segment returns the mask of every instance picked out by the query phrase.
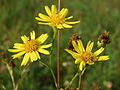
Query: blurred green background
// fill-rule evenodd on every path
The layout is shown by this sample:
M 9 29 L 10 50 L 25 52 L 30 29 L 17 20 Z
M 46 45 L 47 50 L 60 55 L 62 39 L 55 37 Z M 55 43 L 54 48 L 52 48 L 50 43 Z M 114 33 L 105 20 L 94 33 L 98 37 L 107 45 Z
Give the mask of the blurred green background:
M 105 30 L 109 31 L 111 33 L 112 43 L 106 48 L 105 53 L 105 54 L 110 56 L 110 60 L 108 61 L 103 62 L 99 62 L 94 65 L 88 67 L 83 78 L 82 85 L 82 90 L 93 90 L 98 87 L 102 88 L 102 90 L 120 90 L 120 4 L 120 0 L 61 0 L 61 5 L 62 9 L 64 7 L 69 9 L 69 13 L 68 16 L 73 15 L 74 17 L 73 21 L 74 20 L 79 20 L 82 22 L 73 26 L 75 27 L 71 29 L 66 29 L 61 31 L 61 87 L 65 87 L 65 84 L 70 81 L 76 72 L 76 65 L 74 65 L 73 57 L 63 50 L 68 47 L 68 42 L 70 38 L 73 33 L 78 33 L 82 36 L 84 44 L 85 43 L 86 44 L 89 40 L 96 41 L 98 36 Z M 44 6 L 46 5 L 50 6 L 53 4 L 57 5 L 57 0 L 0 0 L 0 59 L 1 57 L 0 64 L 0 80 L 2 80 L 2 83 L 6 86 L 7 90 L 12 90 L 12 84 L 7 70 L 2 62 L 2 53 L 6 53 L 7 55 L 8 60 L 10 60 L 12 53 L 7 53 L 7 49 L 12 47 L 15 42 L 22 42 L 20 38 L 21 35 L 29 35 L 30 30 L 31 31 L 33 30 L 37 31 L 36 36 L 38 36 L 43 33 L 47 33 L 49 34 L 49 38 L 46 43 L 47 43 L 51 42 L 52 34 L 53 33 L 51 27 L 48 26 L 38 25 L 36 20 L 34 19 L 36 15 L 37 17 L 38 12 L 44 13 L 45 14 Z M 55 90 L 55 85 L 54 87 L 53 79 L 49 70 L 37 61 L 35 62 L 34 62 L 30 70 L 24 79 L 23 83 L 20 86 L 19 90 Z M 55 74 L 56 76 L 57 54 L 56 49 L 57 41 L 55 41 L 55 48 L 54 55 L 53 59 L 54 65 L 53 63 Z M 22 69 L 21 69 L 20 65 L 16 64 L 16 67 L 14 68 L 15 76 L 15 80 L 19 79 L 19 74 Z M 48 64 L 49 62 L 49 56 L 43 55 L 42 56 L 42 61 Z M 78 83 L 76 78 L 71 87 L 77 87 Z M 16 59 L 15 63 L 20 62 L 22 61 Z M 0 85 L 0 90 L 2 90 L 2 88 Z

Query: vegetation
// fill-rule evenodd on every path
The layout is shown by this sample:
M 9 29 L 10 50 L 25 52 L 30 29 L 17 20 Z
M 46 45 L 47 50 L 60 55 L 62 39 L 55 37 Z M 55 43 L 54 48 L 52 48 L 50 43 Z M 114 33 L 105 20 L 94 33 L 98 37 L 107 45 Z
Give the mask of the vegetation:
M 105 54 L 110 56 L 110 60 L 108 61 L 102 62 L 98 62 L 94 65 L 88 67 L 83 78 L 82 79 L 82 89 L 85 90 L 92 90 L 98 87 L 102 88 L 102 90 L 110 89 L 113 90 L 119 90 L 120 88 L 120 78 L 119 80 L 120 72 L 120 56 L 119 58 L 120 50 L 120 16 L 120 5 L 119 7 L 120 0 L 66 0 L 61 0 L 61 5 L 62 9 L 64 7 L 69 9 L 69 14 L 73 16 L 75 20 L 80 20 L 81 22 L 80 23 L 75 25 L 72 29 L 66 29 L 63 31 L 61 31 L 61 82 L 61 87 L 65 87 L 65 84 L 75 75 L 76 71 L 76 66 L 73 59 L 68 53 L 63 50 L 68 47 L 68 42 L 73 33 L 79 33 L 82 38 L 84 43 L 88 44 L 87 43 L 89 40 L 96 41 L 98 36 L 106 30 L 109 31 L 111 36 L 112 40 L 111 44 L 107 47 L 106 46 Z M 52 34 L 52 30 L 53 29 L 48 26 L 38 25 L 36 20 L 35 19 L 35 18 L 39 12 L 46 14 L 45 13 L 44 6 L 46 5 L 50 6 L 53 4 L 57 4 L 57 0 L 0 0 L 0 59 L 1 57 L 0 64 L 0 84 L 2 80 L 2 82 L 6 87 L 7 89 L 12 90 L 13 86 L 12 85 L 11 79 L 7 70 L 4 63 L 3 64 L 2 60 L 4 57 L 4 53 L 7 54 L 7 59 L 11 61 L 11 56 L 12 54 L 7 51 L 8 48 L 12 48 L 13 44 L 17 42 L 22 42 L 20 38 L 21 35 L 29 35 L 29 32 L 34 30 L 38 33 L 36 33 L 36 37 L 43 33 L 48 33 L 50 38 L 48 38 L 47 42 L 51 42 Z M 30 70 L 27 74 L 20 86 L 18 90 L 55 90 L 54 82 L 52 78 L 52 76 L 49 70 L 45 67 L 38 61 L 37 61 L 35 62 L 34 62 Z M 14 73 L 15 71 L 15 79 L 16 81 L 19 76 L 20 72 L 22 71 L 23 67 L 20 66 L 21 61 L 16 59 L 15 62 Z M 57 64 L 57 57 L 53 57 L 53 61 L 54 61 L 53 65 L 55 73 L 55 75 L 57 74 L 56 70 Z M 43 55 L 41 61 L 44 61 L 45 63 L 49 63 L 49 56 Z M 76 84 L 77 80 L 76 78 L 71 87 L 77 87 L 78 83 L 77 82 Z M 53 56 L 57 55 L 57 51 L 53 51 Z M 56 38 L 55 43 L 57 46 L 57 40 Z M 0 85 L 0 90 L 2 90 L 2 88 Z M 54 48 L 57 49 L 57 47 Z

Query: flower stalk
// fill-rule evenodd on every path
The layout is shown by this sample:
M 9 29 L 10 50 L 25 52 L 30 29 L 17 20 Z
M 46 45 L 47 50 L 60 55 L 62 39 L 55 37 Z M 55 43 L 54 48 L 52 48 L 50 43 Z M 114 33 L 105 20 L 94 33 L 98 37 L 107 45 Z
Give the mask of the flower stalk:
M 79 72 L 79 79 L 78 88 L 81 88 L 82 77 L 86 69 L 85 67 L 81 72 L 80 74 Z
M 14 90 L 16 85 L 15 84 L 15 82 L 13 72 L 12 66 L 9 66 L 9 64 L 7 62 L 6 65 L 10 75 L 12 82 Z
M 51 27 L 53 28 L 54 35 L 53 33 L 52 45 L 50 53 L 50 68 L 49 68 L 53 77 L 54 81 L 54 83 L 57 89 L 57 83 L 55 75 L 53 69 L 52 60 L 52 56 L 54 45 L 55 37 L 56 39 L 57 29 L 55 27 Z M 49 67 L 49 66 L 48 65 L 48 67 Z
M 23 70 L 21 73 L 20 77 L 17 83 L 16 84 L 15 88 L 14 89 L 14 90 L 18 90 L 19 85 L 21 84 L 26 74 L 29 70 L 31 66 L 30 62 Z
M 68 89 L 73 82 L 79 74 L 78 71 L 74 76 L 70 82 L 66 87 L 65 89 Z
M 58 84 L 57 82 L 58 86 L 58 90 L 60 87 L 60 30 L 58 30 L 58 61 L 57 68 L 57 72 Z M 59 0 L 58 1 L 58 14 L 60 11 L 60 5 L 61 1 Z

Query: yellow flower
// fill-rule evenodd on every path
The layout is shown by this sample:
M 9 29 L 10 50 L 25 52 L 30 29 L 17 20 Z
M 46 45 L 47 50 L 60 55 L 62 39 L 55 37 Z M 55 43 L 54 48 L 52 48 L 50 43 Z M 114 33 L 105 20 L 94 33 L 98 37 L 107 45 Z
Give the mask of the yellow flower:
M 73 58 L 77 59 L 75 60 L 75 64 L 79 64 L 80 62 L 79 68 L 82 72 L 83 69 L 87 64 L 90 65 L 94 64 L 95 61 L 102 61 L 110 59 L 109 58 L 109 56 L 97 56 L 104 51 L 104 48 L 102 47 L 93 53 L 92 51 L 94 44 L 94 42 L 89 41 L 86 47 L 86 50 L 84 47 L 81 40 L 77 40 L 76 43 L 73 39 L 72 44 L 74 48 L 74 51 L 68 49 L 64 49 L 73 56 Z
M 52 44 L 42 45 L 46 40 L 48 37 L 48 35 L 47 34 L 43 34 L 39 36 L 39 37 L 35 39 L 35 31 L 32 31 L 30 34 L 30 40 L 29 37 L 25 36 L 26 35 L 22 36 L 21 37 L 22 41 L 23 39 L 23 43 L 15 43 L 13 47 L 15 49 L 8 49 L 9 52 L 18 53 L 13 55 L 12 54 L 13 59 L 17 58 L 23 55 L 24 55 L 21 65 L 21 66 L 25 66 L 28 62 L 28 61 L 32 62 L 37 60 L 41 58 L 39 53 L 42 53 L 47 55 L 51 53 L 43 48 L 48 48 L 52 46 Z
M 72 26 L 68 24 L 75 24 L 81 22 L 79 21 L 75 21 L 71 22 L 66 20 L 68 20 L 74 17 L 72 16 L 65 18 L 68 13 L 68 9 L 67 8 L 63 8 L 60 12 L 58 12 L 56 7 L 57 6 L 53 5 L 51 7 L 51 11 L 50 8 L 47 6 L 45 6 L 45 9 L 48 15 L 48 16 L 41 13 L 38 14 L 39 17 L 35 17 L 35 19 L 39 21 L 38 24 L 42 24 L 46 25 L 53 26 L 57 27 L 58 29 L 67 28 L 72 28 Z

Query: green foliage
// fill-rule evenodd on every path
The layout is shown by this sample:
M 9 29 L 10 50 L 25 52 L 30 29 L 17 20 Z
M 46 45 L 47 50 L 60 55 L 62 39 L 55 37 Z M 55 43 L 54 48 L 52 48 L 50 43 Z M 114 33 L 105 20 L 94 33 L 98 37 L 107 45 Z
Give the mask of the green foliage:
M 88 40 L 96 41 L 98 36 L 99 35 L 105 30 L 109 31 L 111 33 L 112 43 L 108 45 L 105 51 L 105 54 L 110 56 L 110 60 L 108 61 L 96 63 L 95 65 L 91 66 L 88 67 L 83 78 L 82 86 L 83 90 L 92 90 L 97 87 L 101 87 L 104 90 L 108 89 L 107 85 L 103 83 L 107 81 L 111 83 L 112 83 L 112 90 L 119 90 L 120 88 L 120 78 L 119 80 L 120 72 L 120 56 L 119 58 L 120 52 L 120 19 L 120 8 L 119 6 L 120 0 L 66 0 L 61 0 L 61 7 L 64 7 L 69 9 L 69 15 L 70 15 L 74 16 L 75 20 L 80 20 L 81 22 L 80 24 L 74 25 L 74 28 L 70 29 L 66 29 L 63 31 L 61 31 L 61 87 L 65 87 L 64 84 L 65 81 L 70 81 L 76 72 L 76 65 L 74 65 L 74 62 L 72 57 L 63 50 L 68 47 L 68 42 L 70 38 L 70 36 L 74 33 L 79 33 L 82 37 L 84 43 L 88 43 Z M 50 38 L 49 38 L 48 42 L 51 42 L 52 33 L 53 33 L 51 28 L 47 26 L 39 25 L 38 25 L 36 20 L 34 19 L 36 15 L 37 17 L 38 12 L 40 12 L 45 13 L 44 9 L 44 5 L 46 5 L 50 6 L 53 4 L 57 4 L 57 0 L 0 0 L 0 51 L 5 52 L 6 52 L 9 47 L 13 46 L 13 43 L 17 42 L 21 42 L 20 36 L 24 34 L 28 35 L 30 31 L 34 30 L 37 32 L 37 36 L 41 34 L 42 33 L 48 33 Z M 19 90 L 55 90 L 55 87 L 53 81 L 52 76 L 49 70 L 45 67 L 38 62 L 40 61 L 35 61 L 37 62 L 33 63 L 32 67 L 21 85 Z M 0 69 L 0 80 L 2 80 L 7 89 L 12 90 L 12 84 L 6 68 L 3 71 Z M 54 70 L 56 75 L 57 52 L 56 51 L 57 47 L 55 47 L 54 55 L 53 64 Z M 21 70 L 19 65 L 18 65 L 14 68 L 15 74 L 15 79 L 16 81 L 18 77 L 19 79 L 19 74 Z M 43 55 L 42 57 L 44 62 L 48 64 L 49 62 L 49 56 Z M 78 83 L 77 82 L 77 78 L 73 83 L 71 87 L 77 87 Z M 0 68 L 5 67 L 2 63 L 1 59 L 0 62 Z M 69 62 L 69 65 L 65 66 L 63 66 L 64 61 L 65 62 Z M 57 41 L 55 41 L 55 45 L 57 45 Z M 10 55 L 8 55 L 8 59 L 10 59 Z M 0 90 L 2 90 L 1 86 L 0 85 Z M 17 63 L 18 60 L 14 61 Z

